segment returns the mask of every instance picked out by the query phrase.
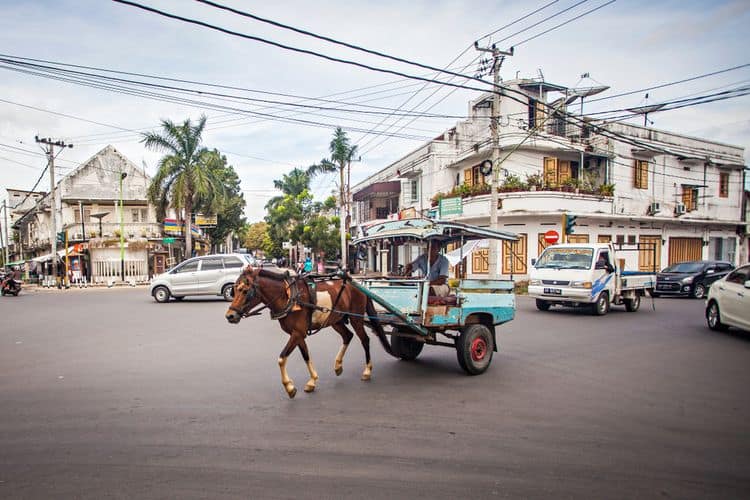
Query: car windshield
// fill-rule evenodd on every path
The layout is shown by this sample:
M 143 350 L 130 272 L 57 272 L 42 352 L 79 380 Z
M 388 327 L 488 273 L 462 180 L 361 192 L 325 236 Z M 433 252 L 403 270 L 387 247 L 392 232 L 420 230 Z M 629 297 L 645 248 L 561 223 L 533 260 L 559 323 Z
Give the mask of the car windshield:
M 667 273 L 692 273 L 699 272 L 703 269 L 703 264 L 699 262 L 682 262 L 684 263 L 674 264 L 664 269 L 662 272 Z
M 536 263 L 535 268 L 574 269 L 590 269 L 593 256 L 593 248 L 547 248 Z

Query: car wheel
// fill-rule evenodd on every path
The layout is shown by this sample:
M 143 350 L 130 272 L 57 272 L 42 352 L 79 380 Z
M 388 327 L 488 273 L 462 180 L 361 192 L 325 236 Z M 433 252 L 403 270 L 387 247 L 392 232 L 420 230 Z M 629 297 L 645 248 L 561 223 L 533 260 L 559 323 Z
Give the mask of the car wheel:
M 706 293 L 706 288 L 704 284 L 699 283 L 694 286 L 692 294 L 693 298 L 700 299 L 704 298 Z
M 594 304 L 592 304 L 592 313 L 598 316 L 602 316 L 607 314 L 610 306 L 609 301 L 608 292 L 601 292 L 599 296 Z
M 551 308 L 551 303 L 548 301 L 541 299 L 536 299 L 536 306 L 538 310 L 543 311 L 547 311 Z
M 718 303 L 712 300 L 709 304 L 706 310 L 706 318 L 708 326 L 711 330 L 718 331 L 725 331 L 729 328 L 721 322 L 720 312 L 719 308 Z
M 230 302 L 232 302 L 234 297 L 233 289 L 233 285 L 225 285 L 222 290 L 222 295 L 225 301 Z
M 466 327 L 461 334 L 460 337 L 455 340 L 458 360 L 461 367 L 470 375 L 477 375 L 485 372 L 491 363 L 494 349 L 493 337 L 489 328 L 482 324 L 473 324 Z
M 634 298 L 630 299 L 625 299 L 624 301 L 626 310 L 629 312 L 635 312 L 639 309 L 641 302 L 641 296 L 636 294 Z
M 169 291 L 166 287 L 160 286 L 155 288 L 153 292 L 153 296 L 155 300 L 159 303 L 165 303 L 169 301 L 170 295 Z

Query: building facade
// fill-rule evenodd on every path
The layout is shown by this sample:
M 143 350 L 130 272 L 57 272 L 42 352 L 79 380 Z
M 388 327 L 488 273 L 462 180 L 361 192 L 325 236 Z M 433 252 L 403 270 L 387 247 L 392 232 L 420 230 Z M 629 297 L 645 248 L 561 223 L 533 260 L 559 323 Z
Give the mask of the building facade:
M 165 235 L 163 221 L 156 220 L 156 209 L 148 203 L 146 192 L 151 178 L 112 146 L 107 146 L 62 178 L 56 186 L 56 232 L 67 233 L 67 248 L 64 243 L 57 243 L 58 259 L 64 269 L 66 257 L 68 277 L 74 282 L 109 283 L 121 280 L 124 267 L 125 281 L 144 282 L 181 259 L 180 232 Z M 11 224 L 16 234 L 11 250 L 12 260 L 26 262 L 29 272 L 43 279 L 51 274 L 51 197 L 46 193 L 33 193 L 27 198 L 25 192 L 9 189 Z M 124 241 L 124 260 L 120 254 L 121 233 Z M 202 234 L 198 233 L 197 244 L 199 249 L 204 242 Z M 165 243 L 165 236 L 175 237 L 174 244 Z
M 537 80 L 521 80 L 505 83 L 514 99 L 502 97 L 498 122 L 500 162 L 494 167 L 498 173 L 498 206 L 499 228 L 519 234 L 518 243 L 494 243 L 474 251 L 464 264 L 468 276 L 488 276 L 490 252 L 496 252 L 500 275 L 524 278 L 532 263 L 546 247 L 545 233 L 552 230 L 561 236 L 564 213 L 577 217 L 568 242 L 615 242 L 622 245 L 626 270 L 658 270 L 671 263 L 688 260 L 719 259 L 738 264 L 747 262 L 747 243 L 744 192 L 745 173 L 744 150 L 738 147 L 634 125 L 583 118 L 571 118 L 564 107 L 571 102 L 569 89 Z M 491 226 L 490 178 L 482 164 L 492 156 L 492 97 L 486 94 L 469 104 L 469 118 L 352 188 L 353 226 L 362 226 L 379 219 L 422 215 L 456 220 L 484 227 Z M 374 250 L 369 257 L 375 266 Z

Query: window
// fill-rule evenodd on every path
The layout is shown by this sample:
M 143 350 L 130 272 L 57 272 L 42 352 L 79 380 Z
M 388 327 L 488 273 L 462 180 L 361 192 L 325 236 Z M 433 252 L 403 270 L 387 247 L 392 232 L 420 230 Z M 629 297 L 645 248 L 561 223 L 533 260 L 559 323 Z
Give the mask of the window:
M 688 212 L 692 211 L 697 210 L 698 198 L 698 188 L 691 186 L 683 186 L 682 198 L 682 202 L 685 206 Z
M 411 202 L 416 202 L 419 200 L 418 191 L 418 180 L 411 180 L 410 182 L 410 186 Z
M 611 235 L 601 234 L 602 235 L 598 235 L 597 242 L 600 243 L 610 243 L 612 240 Z
M 625 243 L 625 236 L 620 234 L 621 235 L 616 235 L 616 243 L 619 245 L 624 245 Z
M 719 197 L 723 198 L 727 198 L 729 195 L 729 172 L 720 172 L 719 183 Z
M 546 106 L 545 104 L 534 99 L 530 98 L 529 100 L 528 113 L 528 119 L 529 129 L 537 127 L 541 127 L 544 125 L 546 118 Z
M 551 187 L 558 187 L 563 185 L 571 179 L 576 178 L 577 171 L 576 173 L 578 163 L 551 157 L 545 157 L 543 161 L 544 181 L 546 186 Z
M 635 160 L 634 177 L 634 187 L 640 189 L 648 189 L 648 161 L 642 160 Z
M 464 170 L 464 184 L 469 186 L 480 185 L 485 184 L 485 177 L 480 171 L 479 165 L 475 166 Z
M 376 218 L 379 219 L 386 219 L 388 216 L 388 208 L 386 207 L 377 207 L 376 210 Z
M 628 240 L 627 238 L 628 245 L 635 245 L 636 243 L 636 236 L 634 235 L 628 235 Z
M 587 234 L 570 234 L 566 236 L 567 238 L 567 243 L 589 243 L 589 235 Z
M 201 270 L 202 271 L 219 270 L 223 270 L 222 260 L 218 258 L 205 258 L 207 259 L 202 259 Z
M 196 272 L 198 268 L 198 261 L 196 260 L 194 261 L 190 261 L 185 263 L 174 269 L 173 273 L 179 273 Z
M 472 253 L 472 273 L 477 274 L 487 274 L 489 271 L 489 248 L 477 248 Z
M 727 276 L 726 281 L 732 283 L 743 285 L 745 281 L 749 280 L 750 271 L 750 267 L 745 266 L 734 271 Z
M 85 223 L 90 222 L 91 216 L 91 208 L 84 207 L 83 210 L 84 219 L 83 222 Z M 74 223 L 81 223 L 81 213 L 79 207 L 74 207 Z
M 240 259 L 233 257 L 225 257 L 224 259 L 223 257 L 224 267 L 228 269 L 231 268 L 239 268 L 243 267 L 243 263 Z
M 503 263 L 502 268 L 503 274 L 525 274 L 527 271 L 527 235 L 519 232 L 517 241 L 503 241 L 502 248 Z
M 131 209 L 131 218 L 132 222 L 146 222 L 147 214 L 147 209 L 143 208 L 138 208 L 134 209 Z

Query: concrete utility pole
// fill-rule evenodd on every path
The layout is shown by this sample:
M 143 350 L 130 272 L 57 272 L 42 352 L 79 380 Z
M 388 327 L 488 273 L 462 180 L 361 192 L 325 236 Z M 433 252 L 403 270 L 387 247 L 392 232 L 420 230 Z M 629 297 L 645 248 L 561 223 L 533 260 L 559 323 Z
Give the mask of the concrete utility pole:
M 9 241 L 8 223 L 8 219 L 7 215 L 8 209 L 6 201 L 7 200 L 3 200 L 4 222 L 4 230 L 5 234 L 4 239 L 4 263 L 7 267 L 9 260 L 9 247 L 10 239 Z
M 52 271 L 54 279 L 57 283 L 57 236 L 56 207 L 55 179 L 54 174 L 54 160 L 56 157 L 54 150 L 55 146 L 62 148 L 58 154 L 66 147 L 73 148 L 73 144 L 66 144 L 62 141 L 53 141 L 49 138 L 40 138 L 35 135 L 35 141 L 47 147 L 43 149 L 48 158 L 48 165 L 50 176 L 51 227 L 50 228 L 50 234 L 52 265 Z
M 500 150 L 498 125 L 499 121 L 501 97 L 500 88 L 500 69 L 505 56 L 512 56 L 514 51 L 512 47 L 507 51 L 500 51 L 494 44 L 488 48 L 480 48 L 475 41 L 475 49 L 481 52 L 492 53 L 493 91 L 493 101 L 490 127 L 491 131 L 492 147 L 491 195 L 490 220 L 490 227 L 494 230 L 499 230 L 498 209 L 498 187 Z M 490 244 L 489 259 L 489 277 L 494 278 L 499 275 L 499 253 L 498 242 L 493 240 Z

